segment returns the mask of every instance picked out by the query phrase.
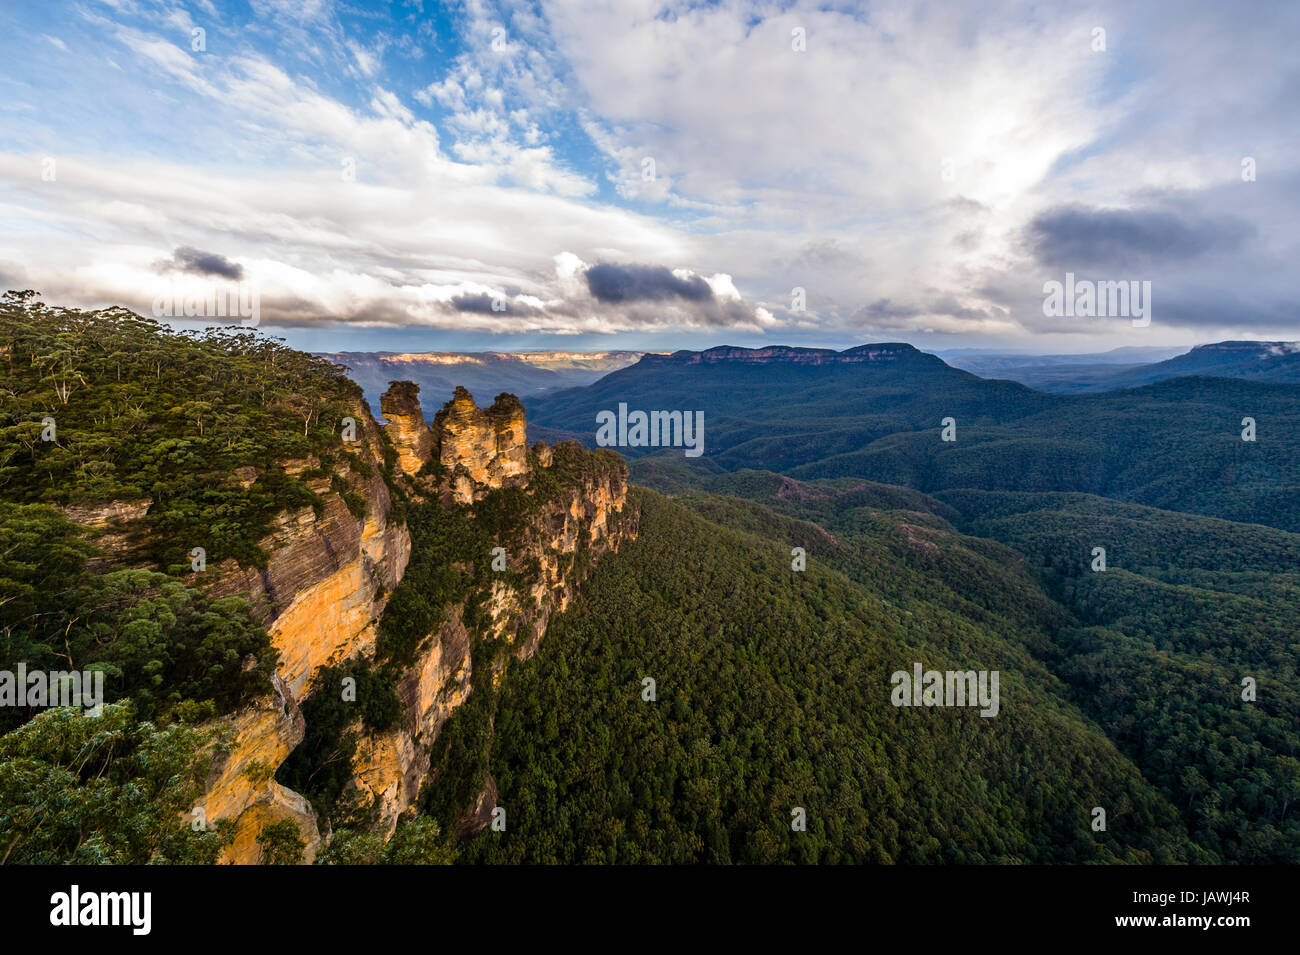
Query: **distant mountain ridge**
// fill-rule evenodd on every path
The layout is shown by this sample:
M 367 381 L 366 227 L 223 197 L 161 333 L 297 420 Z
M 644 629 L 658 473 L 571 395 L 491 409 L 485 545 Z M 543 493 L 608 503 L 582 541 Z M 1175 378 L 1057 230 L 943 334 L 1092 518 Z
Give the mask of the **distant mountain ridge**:
M 1121 372 L 1112 378 L 1109 387 L 1131 387 L 1189 375 L 1234 378 L 1246 380 L 1300 383 L 1300 342 L 1227 341 L 1196 346 L 1185 354 L 1167 360 Z
M 642 357 L 642 362 L 649 364 L 713 364 L 722 362 L 754 364 L 768 364 L 787 363 L 815 365 L 841 363 L 879 362 L 912 359 L 938 358 L 905 343 L 882 343 L 862 345 L 840 351 L 824 348 L 788 346 L 772 346 L 760 348 L 749 348 L 733 346 L 718 346 L 701 351 L 679 350 L 667 355 L 648 353 Z
M 388 352 L 351 352 L 321 353 L 320 357 L 371 357 L 396 363 L 459 364 L 479 362 L 484 363 L 496 360 L 517 362 L 544 367 L 571 364 L 592 364 L 603 362 L 635 359 L 646 353 L 638 351 L 600 351 L 594 352 L 555 350 L 546 350 L 531 352 Z
M 1056 394 L 1085 394 L 1137 387 L 1178 377 L 1203 376 L 1300 384 L 1300 341 L 1228 341 L 1196 346 L 1185 353 L 1168 357 L 1171 350 L 1147 346 L 1130 346 L 1087 355 L 1036 355 L 1002 354 L 967 349 L 929 353 L 903 342 L 870 343 L 843 349 L 780 345 L 753 348 L 723 345 L 701 350 L 683 349 L 671 352 L 549 350 L 528 352 L 335 352 L 316 355 L 347 367 L 349 376 L 361 386 L 373 407 L 390 380 L 412 380 L 430 397 L 448 398 L 459 384 L 487 399 L 505 391 L 528 397 L 592 385 L 606 375 L 633 367 L 736 366 L 810 366 L 904 363 L 917 370 L 946 368 L 983 379 L 1013 381 L 1038 391 Z
M 980 378 L 908 345 L 866 345 L 843 352 L 789 349 L 718 349 L 643 360 L 587 386 L 538 396 L 531 403 L 530 436 L 550 441 L 572 438 L 594 446 L 597 414 L 617 408 L 703 412 L 703 454 L 697 466 L 725 471 L 759 467 L 800 479 L 853 478 L 908 487 L 928 493 L 960 488 L 1024 492 L 1065 491 L 1101 495 L 1144 505 L 1300 530 L 1300 445 L 1289 424 L 1300 417 L 1300 391 L 1287 383 L 1193 375 L 1097 394 L 1049 394 L 1012 381 Z M 681 461 L 681 450 L 632 446 L 618 448 L 629 460 L 656 454 Z M 1258 423 L 1258 441 L 1242 440 L 1243 418 Z M 940 438 L 950 420 L 953 441 Z
M 488 402 L 499 393 L 508 392 L 523 396 L 592 383 L 608 372 L 634 364 L 644 353 L 636 351 L 589 352 L 550 350 L 546 351 L 512 353 L 494 352 L 346 352 L 318 353 L 317 357 L 345 366 L 350 377 L 361 386 L 371 406 L 378 409 L 380 395 L 392 380 L 408 380 L 417 384 L 431 404 L 428 415 L 452 395 L 457 386 L 464 386 Z
M 1174 355 L 1151 348 L 1131 347 L 1093 355 L 1011 355 L 947 352 L 940 355 L 952 364 L 985 378 L 1010 379 L 1042 391 L 1063 394 L 1093 393 L 1140 386 L 1183 376 L 1204 376 L 1293 383 L 1300 382 L 1300 343 L 1279 341 L 1226 341 L 1195 346 L 1184 353 Z

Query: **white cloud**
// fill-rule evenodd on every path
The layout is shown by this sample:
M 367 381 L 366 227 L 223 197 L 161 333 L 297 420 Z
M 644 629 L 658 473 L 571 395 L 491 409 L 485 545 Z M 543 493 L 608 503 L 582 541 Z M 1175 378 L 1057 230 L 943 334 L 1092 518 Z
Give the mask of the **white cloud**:
M 558 0 L 543 7 L 470 1 L 457 10 L 455 45 L 433 35 L 428 17 L 360 31 L 353 10 L 332 3 L 259 0 L 246 35 L 202 5 L 216 52 L 197 57 L 188 49 L 189 12 L 168 0 L 144 4 L 121 4 L 116 23 L 82 12 L 131 64 L 113 79 L 124 117 L 181 116 L 147 136 L 114 129 L 115 150 L 61 142 L 57 183 L 38 180 L 39 147 L 18 144 L 0 158 L 1 210 L 20 230 L 0 234 L 0 259 L 37 286 L 90 300 L 143 294 L 138 284 L 157 280 L 148 265 L 182 244 L 240 261 L 287 320 L 410 323 L 567 333 L 645 328 L 724 327 L 870 336 L 872 331 L 1011 336 L 1061 330 L 1040 316 L 1042 270 L 1025 242 L 1025 226 L 1046 210 L 1080 202 L 1117 209 L 1184 203 L 1256 223 L 1255 265 L 1235 259 L 1219 268 L 1257 284 L 1247 295 L 1220 281 L 1215 306 L 1251 301 L 1263 317 L 1289 289 L 1280 277 L 1295 256 L 1296 135 L 1286 123 L 1293 71 L 1263 71 L 1294 12 L 1243 22 L 1211 9 L 1201 18 L 1174 17 L 1168 4 L 1135 11 L 1109 2 L 1074 12 L 1007 0 L 968 7 L 885 0 L 865 10 L 813 2 L 716 4 Z M 714 296 L 707 309 L 675 301 L 612 306 L 589 298 L 584 269 L 602 263 L 663 266 L 706 281 Z M 1166 271 L 1162 281 L 1190 300 L 1204 265 Z M 453 299 L 504 296 L 518 308 L 504 314 L 452 307 Z M 1242 155 L 1258 156 L 1262 178 L 1243 193 L 1236 169 Z M 426 48 L 458 51 L 435 66 L 400 74 Z M 1089 31 L 1106 22 L 1110 50 L 1094 54 Z M 793 287 L 806 289 L 807 312 L 790 311 Z M 790 31 L 806 30 L 807 52 L 791 50 Z M 1249 83 L 1233 73 L 1255 62 Z

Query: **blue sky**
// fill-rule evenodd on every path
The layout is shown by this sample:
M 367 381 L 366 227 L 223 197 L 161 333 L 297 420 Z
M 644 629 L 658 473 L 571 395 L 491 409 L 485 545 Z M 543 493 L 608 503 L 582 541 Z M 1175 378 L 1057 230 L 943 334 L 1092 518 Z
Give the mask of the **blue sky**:
M 1300 165 L 1294 106 L 1300 87 L 1297 4 L 1103 3 L 1089 5 L 872 3 L 488 3 L 158 0 L 5 5 L 0 19 L 0 281 L 69 305 L 121 304 L 172 318 L 176 300 L 209 301 L 214 289 L 255 294 L 259 326 L 310 349 L 464 350 L 662 348 L 906 340 L 927 348 L 1000 347 L 1058 352 L 1246 338 L 1298 339 L 1296 263 Z M 1043 285 L 1068 273 L 1098 281 L 1151 281 L 1153 322 L 1139 329 L 1124 317 L 1045 316 Z

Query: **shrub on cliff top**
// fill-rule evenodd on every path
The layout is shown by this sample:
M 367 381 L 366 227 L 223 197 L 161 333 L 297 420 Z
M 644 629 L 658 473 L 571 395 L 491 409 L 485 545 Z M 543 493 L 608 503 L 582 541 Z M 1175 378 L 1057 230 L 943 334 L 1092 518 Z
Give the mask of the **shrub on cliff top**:
M 360 403 L 360 389 L 344 375 L 342 367 L 296 350 L 249 328 L 221 327 L 182 333 L 123 308 L 84 311 L 46 306 L 31 292 L 8 292 L 0 301 L 0 316 L 8 346 L 0 372 L 0 498 L 22 503 L 80 504 L 149 497 L 147 552 L 162 566 L 179 562 L 192 546 L 204 546 L 210 562 L 233 557 L 245 564 L 258 562 L 257 544 L 274 512 L 310 503 L 309 493 L 296 477 L 264 477 L 246 490 L 233 475 L 241 467 L 271 473 L 277 464 L 339 449 L 339 422 Z

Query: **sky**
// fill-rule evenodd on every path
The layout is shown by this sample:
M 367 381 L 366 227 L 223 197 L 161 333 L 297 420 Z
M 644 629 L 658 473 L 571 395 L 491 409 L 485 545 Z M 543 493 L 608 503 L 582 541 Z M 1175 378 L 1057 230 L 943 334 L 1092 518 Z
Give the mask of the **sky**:
M 981 348 L 1059 353 L 1243 339 L 1300 340 L 1300 4 L 1292 2 L 896 3 L 420 2 L 97 0 L 5 3 L 0 4 L 0 287 L 37 289 L 48 303 L 93 308 L 117 303 L 185 325 L 208 324 L 217 293 L 246 305 L 243 321 L 309 350 L 669 349 L 784 344 L 841 348 L 872 341 L 907 341 L 927 349 Z M 1112 304 L 1109 314 L 1052 314 L 1046 291 L 1071 282 L 1134 282 L 1151 291 L 1145 324 Z

